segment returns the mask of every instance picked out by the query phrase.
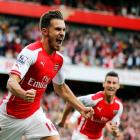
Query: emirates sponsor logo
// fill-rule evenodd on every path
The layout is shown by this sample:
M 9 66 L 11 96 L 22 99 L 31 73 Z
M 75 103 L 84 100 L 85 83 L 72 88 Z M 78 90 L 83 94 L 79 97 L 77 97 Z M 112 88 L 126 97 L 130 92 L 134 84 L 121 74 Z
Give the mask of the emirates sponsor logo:
M 38 81 L 35 79 L 31 77 L 28 82 L 28 86 L 29 85 L 33 87 L 40 88 L 46 88 L 50 80 L 51 79 L 46 76 L 45 75 L 42 79 L 42 81 Z
M 102 122 L 107 122 L 108 120 L 108 118 L 102 116 L 101 119 Z
M 93 116 L 92 115 L 91 121 L 95 122 L 96 123 L 105 124 L 108 120 L 108 118 L 102 116 L 101 118 L 96 118 Z

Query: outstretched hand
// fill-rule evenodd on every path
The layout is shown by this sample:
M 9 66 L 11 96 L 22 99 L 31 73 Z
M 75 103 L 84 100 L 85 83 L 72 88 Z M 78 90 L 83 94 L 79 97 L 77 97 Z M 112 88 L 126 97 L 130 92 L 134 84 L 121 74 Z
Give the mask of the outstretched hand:
M 94 109 L 91 107 L 85 107 L 85 109 L 80 112 L 83 117 L 87 119 L 91 119 L 94 113 Z

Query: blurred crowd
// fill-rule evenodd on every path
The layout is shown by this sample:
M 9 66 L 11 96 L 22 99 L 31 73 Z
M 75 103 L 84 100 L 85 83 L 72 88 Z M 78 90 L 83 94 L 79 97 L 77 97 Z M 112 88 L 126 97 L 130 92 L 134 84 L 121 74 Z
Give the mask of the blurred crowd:
M 140 69 L 140 36 L 139 32 L 133 31 L 122 30 L 114 29 L 110 27 L 104 27 L 86 26 L 71 24 L 67 24 L 66 36 L 63 45 L 63 47 L 61 51 L 64 55 L 66 59 L 66 63 L 71 64 L 91 66 L 96 66 L 108 68 L 117 68 L 136 69 Z M 13 58 L 17 56 L 17 55 L 21 50 L 24 47 L 28 44 L 40 38 L 40 33 L 39 33 L 37 21 L 30 20 L 25 18 L 16 18 L 0 16 L 0 55 L 7 57 Z
M 82 29 L 77 28 L 73 29 L 74 28 L 70 27 L 67 34 L 66 39 L 64 46 L 64 54 L 70 58 L 71 58 L 71 60 L 72 64 L 83 65 L 92 66 L 96 66 L 108 68 L 122 68 L 135 69 L 139 69 L 140 67 L 140 37 L 138 33 L 123 31 L 115 31 L 114 32 L 112 28 L 105 28 L 107 29 L 102 28 L 98 29 L 94 28 L 80 28 Z
M 135 17 L 139 17 L 140 15 L 140 1 L 136 0 L 130 1 L 132 0 L 119 0 L 115 1 L 111 0 L 12 0 L 14 1 L 18 1 L 29 2 L 38 3 L 43 5 L 56 6 L 65 6 L 69 7 L 76 8 L 84 10 L 88 10 L 97 12 L 101 12 L 109 14 L 117 15 L 128 16 Z M 10 0 L 6 0 L 8 1 Z
M 121 101 L 123 102 L 124 110 L 122 115 L 121 120 L 120 128 L 123 133 L 124 137 L 124 140 L 140 140 L 140 110 L 139 108 L 140 104 L 140 100 L 129 100 L 127 101 Z M 61 118 L 65 103 L 64 100 L 63 100 L 53 92 L 51 93 L 45 94 L 44 98 L 42 102 L 42 106 L 43 106 L 45 113 L 46 111 L 46 116 L 52 120 L 52 121 L 56 126 L 60 133 L 61 139 L 62 140 L 70 140 L 72 134 L 72 130 L 71 129 L 63 128 L 58 128 L 57 125 L 58 121 L 59 123 L 60 118 Z M 105 131 L 105 139 L 103 140 L 113 140 L 113 137 Z M 4 93 L 0 92 L 0 101 L 2 98 L 3 94 Z

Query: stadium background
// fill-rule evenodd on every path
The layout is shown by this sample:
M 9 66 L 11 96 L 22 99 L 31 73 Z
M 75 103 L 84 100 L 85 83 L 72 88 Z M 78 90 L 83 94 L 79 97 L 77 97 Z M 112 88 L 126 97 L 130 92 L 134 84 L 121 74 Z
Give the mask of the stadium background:
M 119 0 L 115 1 L 111 0 L 55 0 L 17 0 L 19 1 L 11 0 L 0 1 L 0 99 L 7 94 L 6 85 L 8 77 L 8 72 L 12 65 L 17 55 L 24 46 L 29 43 L 39 39 L 38 25 L 39 16 L 45 11 L 52 9 L 61 9 L 64 15 L 67 25 L 67 29 L 66 38 L 64 42 L 64 45 L 61 51 L 64 54 L 66 62 L 66 81 L 76 95 L 76 96 L 93 93 L 103 89 L 101 84 L 103 80 L 104 76 L 107 71 L 114 70 L 118 72 L 120 76 L 121 87 L 117 94 L 121 99 L 124 105 L 124 110 L 120 127 L 124 135 L 124 140 L 140 140 L 140 108 L 139 110 L 140 102 L 140 17 L 140 3 L 136 0 L 131 1 L 129 0 Z M 47 115 L 55 124 L 59 119 L 64 106 L 64 101 L 59 98 L 53 91 L 52 83 L 50 84 L 43 100 L 43 104 L 47 111 Z M 60 129 L 60 133 L 63 140 L 69 140 L 72 132 L 67 129 Z M 111 140 L 113 139 L 110 135 L 106 134 L 106 140 Z

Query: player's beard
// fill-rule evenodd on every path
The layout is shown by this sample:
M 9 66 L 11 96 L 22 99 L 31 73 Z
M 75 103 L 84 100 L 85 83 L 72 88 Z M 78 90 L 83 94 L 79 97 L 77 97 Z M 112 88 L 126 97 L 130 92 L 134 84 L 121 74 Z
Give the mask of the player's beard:
M 49 38 L 48 41 L 49 46 L 51 51 L 59 51 L 61 49 L 62 43 L 63 42 L 58 42 L 57 39 L 51 38 Z
M 58 51 L 60 50 L 60 47 L 56 46 L 56 41 L 51 39 L 49 39 L 48 42 L 49 47 L 51 52 Z

